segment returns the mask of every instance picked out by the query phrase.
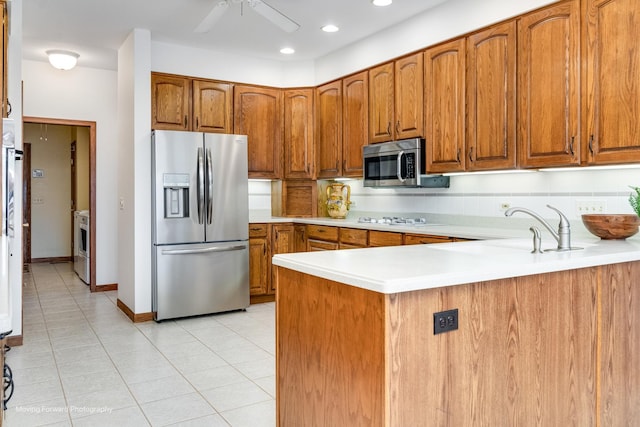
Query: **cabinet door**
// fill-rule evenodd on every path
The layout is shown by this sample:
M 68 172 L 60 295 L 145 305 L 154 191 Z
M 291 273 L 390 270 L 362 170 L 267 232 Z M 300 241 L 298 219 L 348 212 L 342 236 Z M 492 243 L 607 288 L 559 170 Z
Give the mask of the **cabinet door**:
M 425 72 L 425 89 L 424 93 L 425 101 L 425 132 L 427 152 L 427 172 L 442 172 L 461 171 L 465 169 L 465 55 L 465 39 L 461 38 L 426 50 L 424 54 Z
M 585 134 L 588 163 L 603 163 L 640 162 L 640 50 L 637 45 L 640 38 L 640 3 L 636 0 L 588 0 L 586 4 L 586 44 L 586 92 L 587 96 L 586 109 L 586 130 Z
M 190 111 L 191 100 L 190 99 L 190 88 L 191 84 L 190 79 L 181 77 L 152 74 L 151 78 L 152 92 L 152 129 L 173 130 L 191 130 Z
M 468 37 L 467 44 L 467 128 L 466 141 L 466 170 L 514 169 L 516 165 L 516 105 L 515 101 L 516 75 L 516 21 L 509 21 Z
M 270 287 L 271 279 L 269 248 L 268 239 L 265 237 L 249 238 L 249 273 L 250 295 L 266 295 Z
M 342 172 L 342 176 L 349 177 L 363 177 L 363 146 L 367 145 L 369 128 L 368 121 L 369 95 L 368 90 L 369 86 L 368 77 L 368 72 L 366 71 L 347 77 L 343 79 L 343 117 L 342 124 L 343 128 L 342 149 L 343 159 Z
M 395 139 L 403 139 L 423 136 L 423 122 L 424 118 L 423 111 L 423 80 L 424 70 L 422 53 L 418 53 L 395 61 Z
M 307 244 L 306 233 L 306 225 L 300 224 L 294 224 L 294 252 L 302 252 L 306 251 Z
M 272 245 L 271 257 L 276 254 L 285 253 L 290 253 L 295 252 L 295 230 L 293 224 L 274 224 L 271 231 Z M 275 289 L 276 281 L 274 277 L 271 278 L 269 293 L 275 293 Z
M 316 142 L 317 178 L 329 178 L 341 176 L 342 172 L 341 166 L 342 164 L 342 80 L 326 84 L 317 88 L 316 93 L 317 106 L 316 109 L 317 123 L 316 132 Z
M 369 247 L 392 246 L 398 246 L 403 244 L 403 233 L 389 232 L 378 231 L 371 230 L 369 233 Z
M 530 167 L 561 166 L 579 164 L 580 160 L 578 119 L 579 115 L 579 14 L 577 1 L 567 1 L 521 17 L 518 24 L 518 94 L 519 116 L 518 147 L 520 167 Z
M 295 90 L 285 90 L 284 97 L 284 177 L 289 178 L 310 179 L 314 177 L 314 155 L 313 132 L 313 89 L 299 89 Z
M 324 241 L 313 239 L 307 239 L 307 246 L 306 251 L 317 251 L 332 250 L 336 250 L 339 248 L 339 244 L 336 242 L 332 242 Z
M 233 125 L 232 120 L 233 88 L 233 84 L 199 80 L 193 80 L 193 131 L 220 133 L 232 133 Z
M 394 112 L 394 64 L 392 62 L 370 69 L 369 72 L 369 143 L 383 142 L 392 140 L 394 138 L 392 125 L 395 121 Z
M 234 90 L 234 134 L 248 135 L 248 160 L 249 178 L 282 179 L 282 171 L 283 121 L 282 91 L 276 88 L 272 88 L 237 85 Z

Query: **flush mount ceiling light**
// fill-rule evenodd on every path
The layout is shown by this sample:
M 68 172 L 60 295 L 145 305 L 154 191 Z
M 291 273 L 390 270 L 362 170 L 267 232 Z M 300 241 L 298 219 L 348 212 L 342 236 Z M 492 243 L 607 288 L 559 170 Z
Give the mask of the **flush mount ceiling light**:
M 338 26 L 331 24 L 329 24 L 322 27 L 321 26 L 322 31 L 330 33 L 337 32 L 339 31 L 339 27 L 336 27 Z
M 69 70 L 75 67 L 79 58 L 79 54 L 70 51 L 62 50 L 49 50 L 45 52 L 48 56 L 48 58 L 50 63 L 54 68 L 62 70 Z
M 386 6 L 392 4 L 392 0 L 372 0 L 372 4 L 376 6 L 381 6 L 379 7 Z
M 295 53 L 295 50 L 293 48 L 289 47 L 285 47 L 281 49 L 280 48 L 280 53 L 288 55 Z

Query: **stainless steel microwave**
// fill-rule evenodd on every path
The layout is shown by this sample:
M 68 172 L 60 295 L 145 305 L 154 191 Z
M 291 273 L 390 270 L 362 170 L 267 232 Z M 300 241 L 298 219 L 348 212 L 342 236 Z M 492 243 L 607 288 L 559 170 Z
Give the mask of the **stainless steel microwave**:
M 384 187 L 449 187 L 449 177 L 438 175 L 425 175 L 425 168 L 426 164 L 425 157 L 425 140 L 418 138 L 409 139 L 369 145 L 363 147 L 363 159 L 364 177 L 363 186 L 379 188 Z

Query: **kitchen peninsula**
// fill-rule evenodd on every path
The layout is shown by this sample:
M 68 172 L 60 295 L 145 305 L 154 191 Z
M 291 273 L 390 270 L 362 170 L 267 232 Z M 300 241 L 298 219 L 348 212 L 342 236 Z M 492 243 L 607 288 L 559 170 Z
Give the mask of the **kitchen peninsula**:
M 273 261 L 277 286 L 277 417 L 279 426 L 315 425 L 374 426 L 598 426 L 640 425 L 640 238 L 623 241 L 586 240 L 573 242 L 583 250 L 531 254 L 531 239 L 509 239 L 275 255 Z

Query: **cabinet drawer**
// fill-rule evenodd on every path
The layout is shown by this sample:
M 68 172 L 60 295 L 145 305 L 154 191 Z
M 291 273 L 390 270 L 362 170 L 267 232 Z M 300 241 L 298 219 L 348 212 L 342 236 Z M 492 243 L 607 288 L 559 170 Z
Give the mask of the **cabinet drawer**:
M 376 246 L 397 246 L 402 245 L 403 237 L 402 233 L 390 232 L 375 231 L 371 230 L 373 231 L 369 231 L 369 246 L 375 247 Z
M 359 246 L 367 246 L 368 242 L 368 231 L 362 229 L 340 228 L 339 233 L 339 239 L 341 244 L 349 244 Z
M 259 237 L 265 237 L 267 236 L 268 224 L 260 223 L 252 223 L 250 224 L 249 225 L 249 236 L 250 238 Z
M 443 243 L 448 242 L 452 242 L 453 240 L 452 238 L 444 236 L 424 235 L 419 235 L 405 234 L 404 239 L 404 245 L 422 244 Z
M 338 227 L 325 226 L 317 225 L 307 225 L 307 239 L 316 239 L 328 241 L 337 242 L 338 240 Z
M 334 250 L 338 250 L 338 243 L 319 240 L 308 239 L 307 242 L 307 251 L 315 251 Z

